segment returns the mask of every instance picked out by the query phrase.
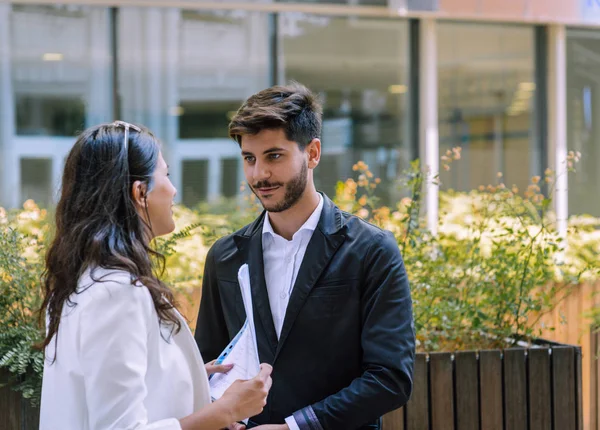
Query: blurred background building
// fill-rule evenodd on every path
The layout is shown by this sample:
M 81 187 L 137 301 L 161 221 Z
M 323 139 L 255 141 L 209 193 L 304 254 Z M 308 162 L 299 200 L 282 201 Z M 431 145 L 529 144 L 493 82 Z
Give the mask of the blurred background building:
M 564 213 L 600 215 L 600 49 L 600 0 L 342 0 L 320 1 L 227 0 L 215 1 L 188 0 L 0 1 L 0 206 L 17 207 L 30 198 L 46 206 L 56 201 L 64 159 L 79 132 L 89 125 L 120 119 L 146 125 L 161 137 L 181 203 L 189 205 L 236 196 L 243 177 L 238 146 L 226 137 L 228 120 L 246 97 L 270 85 L 296 80 L 320 93 L 324 101 L 323 160 L 315 175 L 319 188 L 333 195 L 336 181 L 352 176 L 352 164 L 363 159 L 383 181 L 381 196 L 389 202 L 401 195 L 397 177 L 413 158 L 421 157 L 436 172 L 438 156 L 454 146 L 462 146 L 462 160 L 449 172 L 442 172 L 443 188 L 466 190 L 496 181 L 496 172 L 503 171 L 505 184 L 525 188 L 531 175 L 541 175 L 548 166 L 559 167 L 555 161 L 568 149 L 583 153 L 578 175 L 561 182 L 558 203 Z

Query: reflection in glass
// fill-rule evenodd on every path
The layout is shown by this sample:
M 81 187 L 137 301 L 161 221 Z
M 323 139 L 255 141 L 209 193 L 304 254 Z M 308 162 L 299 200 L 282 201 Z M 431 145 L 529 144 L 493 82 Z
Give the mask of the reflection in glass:
M 45 159 L 21 158 L 20 162 L 21 180 L 20 182 L 21 186 L 21 204 L 27 200 L 31 199 L 35 201 L 39 206 L 46 207 L 50 204 L 52 192 L 52 160 Z
M 192 207 L 202 201 L 206 201 L 208 196 L 208 160 L 186 160 L 182 162 L 182 188 L 181 186 L 182 200 L 183 204 L 187 206 Z
M 85 105 L 82 99 L 55 96 L 31 95 L 24 95 L 16 94 L 16 127 L 17 135 L 71 136 L 75 136 L 85 128 Z
M 463 191 L 473 189 L 479 186 L 503 182 L 508 186 L 517 185 L 522 191 L 527 185 L 531 175 L 539 174 L 542 168 L 534 157 L 534 140 L 531 131 L 535 89 L 534 76 L 534 33 L 532 27 L 505 25 L 454 23 L 439 23 L 438 28 L 439 130 L 440 142 L 440 156 L 455 146 L 462 147 L 461 159 L 447 172 L 442 169 L 440 176 L 443 188 L 450 188 Z M 496 176 L 500 171 L 503 175 L 501 180 Z
M 399 172 L 406 168 L 412 156 L 408 140 L 407 113 L 408 22 L 393 20 L 326 17 L 289 13 L 280 15 L 285 80 L 296 80 L 320 94 L 324 103 L 324 120 L 322 138 L 322 163 L 315 171 L 315 180 L 318 188 L 330 195 L 334 195 L 336 182 L 355 176 L 351 166 L 359 160 L 365 161 L 376 176 L 382 179 L 378 194 L 388 203 L 399 196 L 397 180 Z
M 597 191 L 600 187 L 600 172 L 597 167 L 600 163 L 600 37 L 597 31 L 575 30 L 568 30 L 567 37 L 567 121 L 568 150 L 579 151 L 583 156 L 576 166 L 577 172 L 569 177 L 569 214 L 589 214 L 600 217 L 600 199 Z
M 108 9 L 81 5 L 14 5 L 1 6 L 0 25 L 10 30 L 0 49 L 0 103 L 4 104 L 3 114 L 0 118 L 0 130 L 9 130 L 0 137 L 0 146 L 7 147 L 14 162 L 0 170 L 0 182 L 17 184 L 0 192 L 0 205 L 16 206 L 26 199 L 32 198 L 44 204 L 53 202 L 55 181 L 60 165 L 74 142 L 72 138 L 88 126 L 113 120 L 113 98 L 111 74 L 112 60 L 110 49 L 110 19 Z
M 240 180 L 238 176 L 239 168 L 241 162 L 239 158 L 223 158 L 222 161 L 222 196 L 226 198 L 234 197 L 239 193 L 240 185 Z
M 179 135 L 181 139 L 200 138 L 228 138 L 228 127 L 231 117 L 241 105 L 242 100 L 236 101 L 199 101 L 186 101 L 180 103 L 179 122 Z
M 272 29 L 270 14 L 239 10 L 205 11 L 183 10 L 171 8 L 124 8 L 119 11 L 119 88 L 123 117 L 132 121 L 145 124 L 161 138 L 166 159 L 173 171 L 172 180 L 180 192 L 176 198 L 187 205 L 193 206 L 203 201 L 217 201 L 219 196 L 232 197 L 238 195 L 239 181 L 236 167 L 232 167 L 230 159 L 239 155 L 237 144 L 228 138 L 228 125 L 230 118 L 248 96 L 270 85 L 270 38 Z

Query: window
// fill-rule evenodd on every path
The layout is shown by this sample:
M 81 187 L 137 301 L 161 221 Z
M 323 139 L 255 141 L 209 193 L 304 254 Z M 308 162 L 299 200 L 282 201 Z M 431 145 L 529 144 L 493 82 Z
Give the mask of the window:
M 396 200 L 400 192 L 397 181 L 400 172 L 406 168 L 412 156 L 407 112 L 408 100 L 408 22 L 395 20 L 329 17 L 287 13 L 280 16 L 280 30 L 282 38 L 285 80 L 297 80 L 322 96 L 324 104 L 324 118 L 322 138 L 322 163 L 315 171 L 315 180 L 318 188 L 330 195 L 334 195 L 336 182 L 355 176 L 352 165 L 361 160 L 367 163 L 374 174 L 383 180 L 378 189 L 379 195 L 387 204 Z
M 600 187 L 600 171 L 598 167 L 600 163 L 600 32 L 588 30 L 578 30 L 574 29 L 567 32 L 567 127 L 568 149 L 581 152 L 582 156 L 576 167 L 577 172 L 569 177 L 569 213 L 574 214 L 589 214 L 600 217 L 600 199 L 594 194 Z
M 183 160 L 181 175 L 173 174 L 174 186 L 180 190 L 178 197 L 183 204 L 192 206 L 206 200 L 215 201 L 220 197 L 233 197 L 239 193 L 239 178 L 237 167 L 230 159 L 239 155 L 239 149 L 234 141 L 228 138 L 228 126 L 230 119 L 248 96 L 271 85 L 271 40 L 274 21 L 271 14 L 242 10 L 181 10 L 170 8 L 134 8 L 119 8 L 119 92 L 123 119 L 143 124 L 159 136 L 172 160 Z
M 228 127 L 231 117 L 241 105 L 242 100 L 230 102 L 214 102 L 208 101 L 186 102 L 182 102 L 179 119 L 179 128 L 180 138 L 184 139 L 199 138 L 228 138 Z
M 23 158 L 20 160 L 21 180 L 21 204 L 27 200 L 32 199 L 39 205 L 43 207 L 47 207 L 51 203 L 53 190 L 52 177 L 52 160 L 48 159 L 41 159 Z
M 16 95 L 16 113 L 17 135 L 71 136 L 75 136 L 85 129 L 85 105 L 83 100 L 75 98 L 68 98 L 57 96 L 23 95 Z
M 73 137 L 90 125 L 113 120 L 112 55 L 110 49 L 110 14 L 108 8 L 79 5 L 25 5 L 8 3 L 0 15 L 0 27 L 4 30 L 1 35 L 3 47 L 0 51 L 0 101 L 4 107 L 0 116 L 0 129 L 5 130 L 0 139 L 0 146 L 12 155 L 10 165 L 0 169 L 0 183 L 15 184 L 10 187 L 0 187 L 0 205 L 15 207 L 29 197 L 43 204 L 53 203 L 58 184 L 50 178 L 61 169 L 61 163 L 74 143 Z
M 228 198 L 234 197 L 238 194 L 241 183 L 241 179 L 237 179 L 239 178 L 238 172 L 239 172 L 239 158 L 225 158 L 221 160 L 222 164 L 222 196 Z
M 534 32 L 532 27 L 488 24 L 440 23 L 438 27 L 439 129 L 441 155 L 453 147 L 462 146 L 462 157 L 449 172 L 441 171 L 440 176 L 443 188 L 463 191 L 498 182 L 497 172 L 503 174 L 502 181 L 508 186 L 517 185 L 521 190 L 527 187 L 531 175 L 539 174 L 542 168 L 534 157 L 532 123 L 535 88 L 534 75 Z
M 181 165 L 182 171 L 182 203 L 188 207 L 192 207 L 207 200 L 208 194 L 208 168 L 209 164 L 208 160 L 184 160 Z

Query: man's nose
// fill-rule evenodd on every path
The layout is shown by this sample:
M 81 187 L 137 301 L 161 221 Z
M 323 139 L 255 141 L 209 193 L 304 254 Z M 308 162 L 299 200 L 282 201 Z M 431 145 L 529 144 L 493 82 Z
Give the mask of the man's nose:
M 271 174 L 270 170 L 266 164 L 257 162 L 256 163 L 254 167 L 254 180 L 255 184 L 257 182 L 266 180 L 270 178 Z

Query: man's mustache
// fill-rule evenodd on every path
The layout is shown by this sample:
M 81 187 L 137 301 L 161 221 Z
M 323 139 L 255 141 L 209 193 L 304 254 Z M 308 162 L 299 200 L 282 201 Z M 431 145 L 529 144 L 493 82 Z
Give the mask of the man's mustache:
M 260 181 L 253 185 L 252 184 L 252 188 L 256 189 L 265 188 L 272 188 L 280 186 L 284 186 L 283 185 L 282 183 L 273 183 L 265 181 Z

